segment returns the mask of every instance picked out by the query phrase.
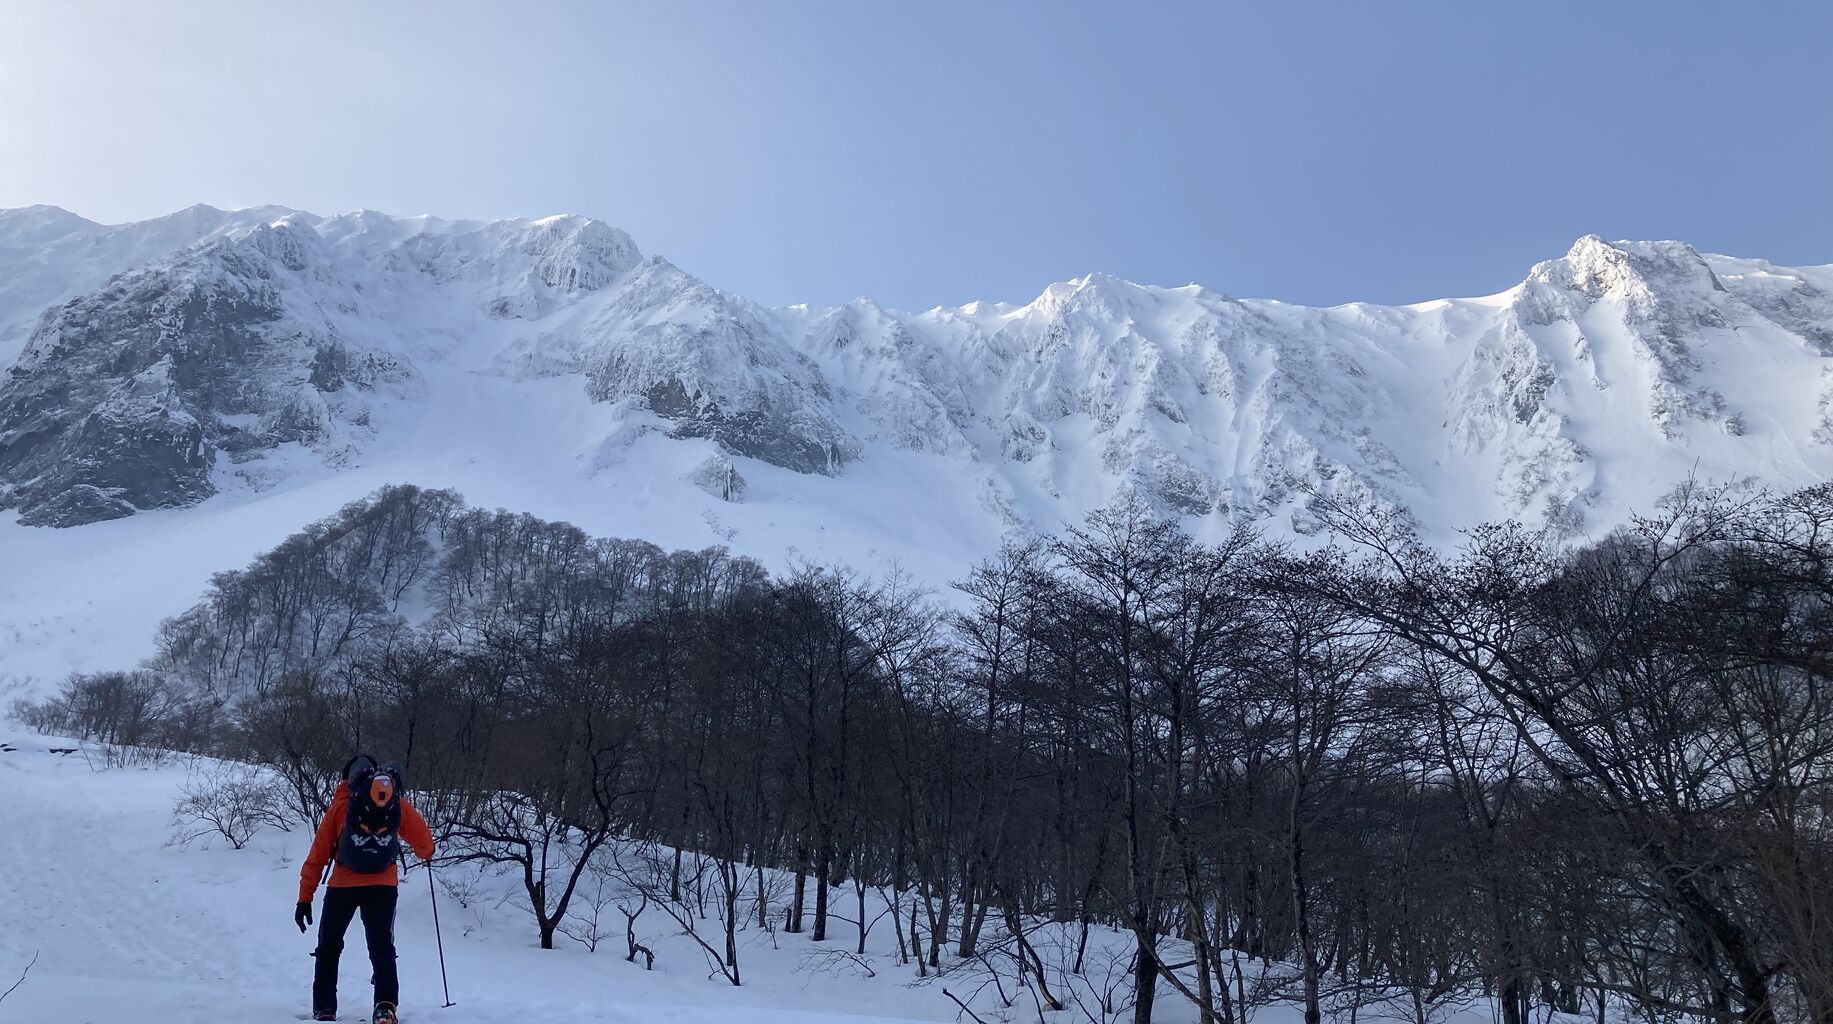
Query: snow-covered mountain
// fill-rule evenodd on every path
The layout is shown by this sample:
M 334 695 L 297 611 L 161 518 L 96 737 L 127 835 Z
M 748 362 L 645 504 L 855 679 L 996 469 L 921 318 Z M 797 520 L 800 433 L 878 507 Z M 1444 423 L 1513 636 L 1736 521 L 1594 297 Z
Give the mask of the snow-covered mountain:
M 902 562 L 944 580 L 1014 527 L 1054 528 L 1126 493 L 1139 494 L 1208 533 L 1239 517 L 1306 533 L 1310 494 L 1341 493 L 1406 505 L 1434 539 L 1483 519 L 1516 516 L 1581 533 L 1607 529 L 1688 475 L 1793 486 L 1833 475 L 1833 267 L 1795 268 L 1701 253 L 1679 242 L 1608 242 L 1588 236 L 1496 296 L 1396 306 L 1305 307 L 1091 276 L 1051 286 L 1029 304 L 979 303 L 907 314 L 861 299 L 837 308 L 766 308 L 705 284 L 607 225 L 581 216 L 479 223 L 358 213 L 327 218 L 273 207 L 227 212 L 200 207 L 145 223 L 103 227 L 52 207 L 0 211 L 0 506 L 18 517 L 0 529 L 0 610 L 38 595 L 60 559 L 108 557 L 113 576 L 132 575 L 130 547 L 191 554 L 196 582 L 368 489 L 388 481 L 457 487 L 470 497 L 680 547 L 720 543 L 774 560 L 801 555 Z M 191 585 L 164 612 L 197 596 Z
M 732 499 L 749 460 L 845 481 L 845 466 L 887 448 L 951 458 L 980 501 L 1014 519 L 1075 513 L 1130 487 L 1187 516 L 1302 516 L 1303 494 L 1340 489 L 1411 505 L 1431 527 L 1497 515 L 1547 517 L 1594 529 L 1691 471 L 1791 483 L 1820 479 L 1833 465 L 1827 371 L 1833 351 L 1833 272 L 1703 255 L 1680 243 L 1610 243 L 1588 236 L 1499 296 L 1394 307 L 1353 304 L 1324 310 L 1231 298 L 1200 288 L 1156 289 L 1097 275 L 1052 286 L 1026 306 L 982 303 L 905 315 L 862 299 L 835 309 L 766 309 L 706 285 L 602 223 L 577 216 L 478 224 L 360 214 L 323 218 L 269 207 L 228 213 L 201 207 L 146 223 L 105 228 L 49 207 L 0 212 L 0 337 L 26 337 L 0 391 L 0 500 L 32 523 L 71 525 L 199 501 L 219 491 L 352 464 L 392 446 L 377 412 L 441 403 L 435 371 L 574 380 L 577 402 L 609 406 L 614 430 L 553 441 L 590 449 L 583 474 L 616 465 L 619 447 L 648 430 L 716 443 L 703 477 Z M 275 459 L 285 448 L 313 452 L 315 460 Z

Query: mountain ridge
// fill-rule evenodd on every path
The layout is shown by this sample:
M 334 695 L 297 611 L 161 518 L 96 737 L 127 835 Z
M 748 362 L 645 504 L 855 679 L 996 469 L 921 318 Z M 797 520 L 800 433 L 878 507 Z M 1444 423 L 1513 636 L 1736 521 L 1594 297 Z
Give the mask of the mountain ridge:
M 0 686 L 139 662 L 161 620 L 194 604 L 213 573 L 239 568 L 301 527 L 393 483 L 455 489 L 471 501 L 675 548 L 725 547 L 781 570 L 809 560 L 904 572 L 932 587 L 961 577 L 1012 533 L 1054 533 L 1094 509 L 1133 495 L 1211 540 L 1245 520 L 1276 536 L 1316 534 L 1319 493 L 1406 507 L 1429 543 L 1448 545 L 1481 521 L 1515 517 L 1578 537 L 1608 531 L 1688 477 L 1794 488 L 1833 475 L 1833 267 L 1789 268 L 1671 245 L 1583 239 L 1493 296 L 1316 308 L 1090 274 L 1017 301 L 898 311 L 864 297 L 832 307 L 766 307 L 708 284 L 590 217 L 490 222 L 195 207 L 154 221 L 107 227 L 42 209 L 0 218 Z
M 1833 267 L 1794 268 L 1701 253 L 1682 241 L 1610 242 L 1589 234 L 1492 296 L 1315 307 L 1230 296 L 1202 286 L 1150 287 L 1098 272 L 1048 286 L 1026 304 L 983 301 L 906 313 L 862 297 L 836 307 L 765 307 L 701 281 L 602 221 L 576 214 L 488 222 L 394 217 L 368 210 L 325 217 L 273 205 L 229 212 L 201 205 L 150 221 L 104 226 L 50 206 L 0 211 L 0 342 L 25 334 L 13 358 L 0 346 L 0 502 L 31 524 L 72 525 L 194 503 L 220 491 L 310 470 L 304 449 L 328 472 L 372 456 L 390 441 L 380 408 L 432 401 L 451 372 L 526 380 L 568 378 L 616 423 L 572 444 L 588 476 L 618 463 L 620 449 L 651 433 L 713 445 L 689 477 L 714 479 L 729 501 L 752 462 L 845 482 L 847 467 L 887 447 L 962 460 L 988 505 L 1014 527 L 1059 504 L 1068 513 L 1133 493 L 1186 518 L 1270 518 L 1305 533 L 1307 496 L 1322 492 L 1425 510 L 1428 532 L 1475 519 L 1515 516 L 1590 532 L 1655 497 L 1655 473 L 1637 473 L 1627 439 L 1653 443 L 1669 477 L 1685 463 L 1715 476 L 1812 483 L 1833 470 Z
M 313 225 L 323 236 L 328 225 L 413 225 L 430 234 L 473 230 L 492 225 L 541 225 L 553 222 L 587 222 L 627 236 L 621 229 L 588 213 L 560 212 L 537 217 L 471 218 L 446 219 L 430 214 L 399 215 L 365 207 L 327 216 L 274 203 L 230 209 L 200 202 L 173 213 L 137 221 L 100 222 L 51 203 L 0 208 L 0 248 L 19 242 L 15 227 L 36 215 L 76 225 L 77 229 L 99 234 L 128 233 L 149 234 L 152 228 L 184 221 L 214 225 L 198 235 L 197 242 L 219 234 L 245 233 L 261 225 L 296 218 Z M 919 308 L 886 306 L 864 293 L 831 307 L 798 302 L 768 308 L 829 310 L 867 300 L 890 313 L 913 316 L 940 310 L 966 311 L 982 306 L 1009 312 L 1033 305 L 1056 290 L 1083 286 L 1093 281 L 1105 281 L 1134 288 L 1166 292 L 1196 291 L 1227 300 L 1318 310 L 1338 310 L 1348 308 L 1411 309 L 1443 302 L 1482 302 L 1499 299 L 1519 288 L 1524 281 L 1487 294 L 1432 297 L 1408 302 L 1382 302 L 1357 298 L 1322 306 L 1260 296 L 1240 296 L 1194 280 L 1180 285 L 1150 284 L 1098 269 L 1047 284 L 1029 300 L 978 298 L 951 305 L 941 303 Z M 1789 270 L 1833 270 L 1833 263 L 1789 266 L 1707 252 L 1679 239 L 1610 240 L 1594 232 L 1577 237 L 1564 255 L 1529 264 L 1529 276 L 1543 266 L 1574 258 L 1595 244 L 1605 247 L 1674 247 L 1699 257 L 1739 260 Z

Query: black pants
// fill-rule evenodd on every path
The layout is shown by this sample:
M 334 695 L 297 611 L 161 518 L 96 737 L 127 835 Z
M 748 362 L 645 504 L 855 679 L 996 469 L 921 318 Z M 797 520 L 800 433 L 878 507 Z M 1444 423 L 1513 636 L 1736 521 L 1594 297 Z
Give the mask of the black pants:
M 393 930 L 398 894 L 395 886 L 327 887 L 321 912 L 313 988 L 313 1012 L 337 1010 L 338 965 L 345 933 L 353 918 L 360 912 L 373 972 L 374 1002 L 398 1003 L 398 984 Z

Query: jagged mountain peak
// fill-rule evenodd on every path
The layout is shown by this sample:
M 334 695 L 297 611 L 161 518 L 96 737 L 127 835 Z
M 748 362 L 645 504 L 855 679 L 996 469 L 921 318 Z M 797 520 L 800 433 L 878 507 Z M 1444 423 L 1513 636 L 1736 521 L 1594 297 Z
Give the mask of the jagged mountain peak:
M 1025 309 L 1047 316 L 1056 316 L 1075 310 L 1102 311 L 1112 313 L 1121 313 L 1141 303 L 1150 301 L 1152 289 L 1109 274 L 1092 272 L 1081 277 L 1048 285 Z
M 1795 483 L 1833 472 L 1832 274 L 1703 255 L 1681 242 L 1610 242 L 1588 235 L 1499 296 L 1392 307 L 1357 303 L 1326 309 L 1231 297 L 1196 285 L 1163 289 L 1096 272 L 1048 286 L 1028 304 L 976 303 L 906 314 L 862 297 L 836 307 L 769 309 L 708 284 L 591 216 L 460 222 L 359 211 L 326 217 L 273 206 L 226 212 L 201 207 L 140 225 L 99 226 L 49 212 L 0 214 L 0 224 L 82 232 L 86 263 L 54 236 L 0 283 L 0 337 L 32 342 L 0 391 L 0 500 L 38 521 L 76 522 L 324 473 L 435 443 L 417 464 L 446 454 L 417 424 L 452 395 L 487 391 L 472 417 L 546 423 L 523 432 L 572 453 L 576 473 L 608 480 L 655 445 L 679 445 L 697 496 L 747 504 L 817 486 L 785 482 L 806 473 L 840 488 L 909 457 L 954 464 L 971 506 L 1007 525 L 1047 523 L 1131 493 L 1200 522 L 1266 515 L 1301 530 L 1307 494 L 1335 491 L 1419 508 L 1430 531 L 1506 514 L 1596 529 L 1697 466 L 1708 476 L 1759 471 Z M 6 316 L 9 287 L 25 300 L 51 296 L 26 319 Z M 67 276 L 53 285 L 33 276 L 43 263 Z M 135 459 L 146 473 L 104 471 Z
M 1640 299 L 1651 299 L 1659 292 L 1701 288 L 1724 291 L 1705 258 L 1693 247 L 1680 241 L 1607 241 L 1592 233 L 1577 239 L 1564 257 L 1534 265 L 1527 282 L 1572 290 L 1594 299 L 1609 296 Z

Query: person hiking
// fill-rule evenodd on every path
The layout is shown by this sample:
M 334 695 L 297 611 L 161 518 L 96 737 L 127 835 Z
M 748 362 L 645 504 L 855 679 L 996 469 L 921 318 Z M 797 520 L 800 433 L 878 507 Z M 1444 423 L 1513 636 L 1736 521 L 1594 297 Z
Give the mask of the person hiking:
M 338 965 L 346 929 L 360 913 L 373 971 L 374 1024 L 396 1024 L 398 985 L 393 929 L 398 893 L 398 867 L 403 841 L 425 862 L 434 855 L 434 840 L 424 819 L 402 793 L 402 768 L 397 761 L 379 767 L 369 755 L 357 755 L 345 766 L 344 775 L 316 832 L 302 870 L 294 919 L 302 934 L 312 922 L 311 902 L 327 864 L 331 867 L 319 925 L 312 993 L 313 1020 L 336 1020 Z

